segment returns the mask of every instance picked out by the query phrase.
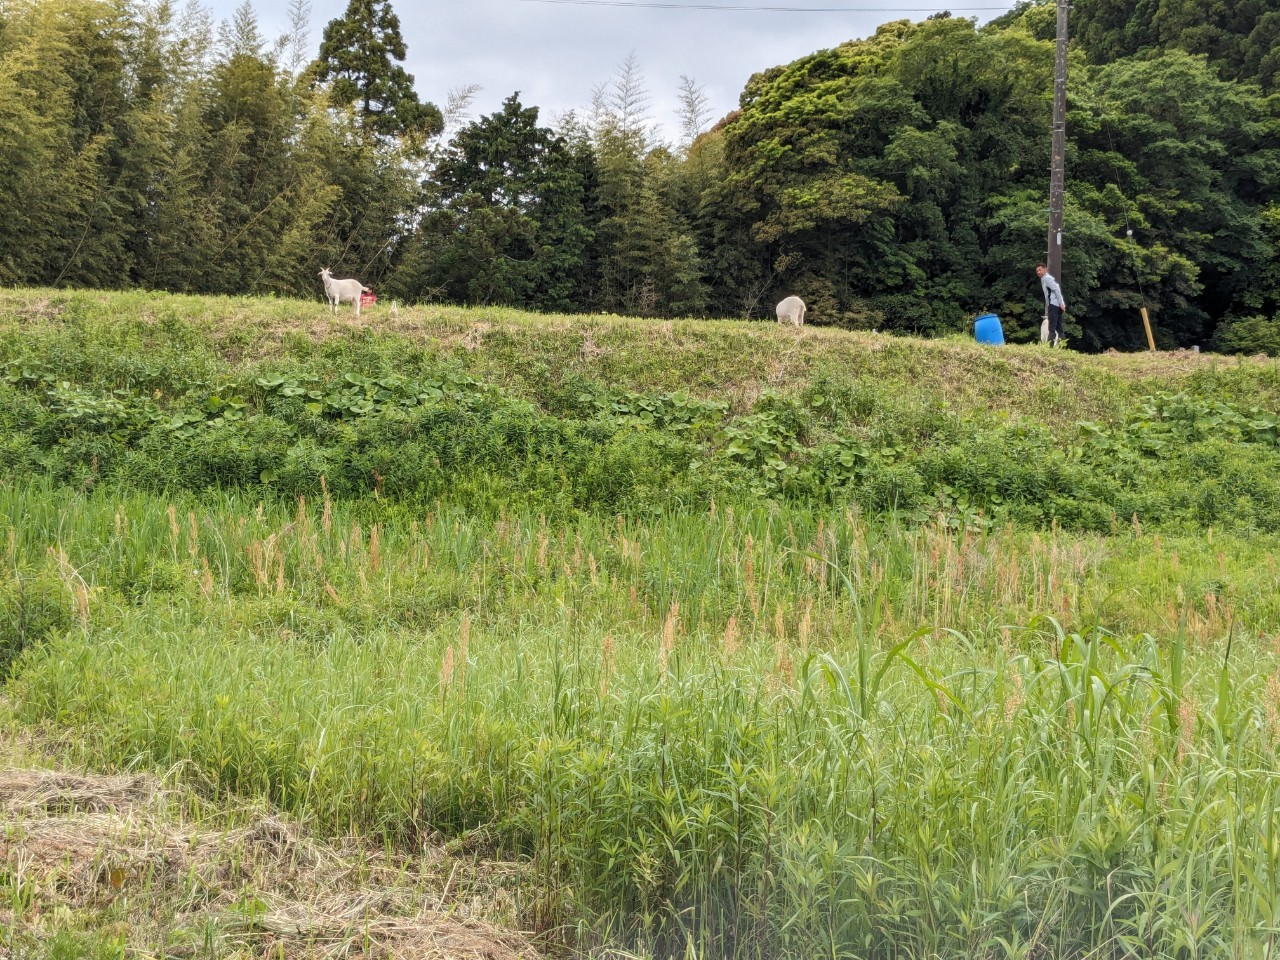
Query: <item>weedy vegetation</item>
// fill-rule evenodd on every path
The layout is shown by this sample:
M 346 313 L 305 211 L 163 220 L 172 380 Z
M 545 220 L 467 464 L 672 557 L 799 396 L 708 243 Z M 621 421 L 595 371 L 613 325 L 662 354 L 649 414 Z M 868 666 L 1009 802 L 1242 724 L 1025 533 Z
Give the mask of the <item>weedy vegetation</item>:
M 127 295 L 5 293 L 0 328 L 0 657 L 13 724 L 62 734 L 60 756 L 85 766 L 185 772 L 206 804 L 265 803 L 317 835 L 375 844 L 406 860 L 441 839 L 521 865 L 518 904 L 504 915 L 550 953 L 668 957 L 1271 957 L 1280 933 L 1280 574 L 1276 561 L 1280 490 L 1280 379 L 1273 364 L 1208 358 L 1090 358 L 727 323 L 646 324 L 618 319 L 404 310 L 395 330 L 339 325 L 313 305 Z M 52 955 L 66 929 L 28 924 L 25 942 Z M 25 903 L 12 855 L 0 888 Z M 146 948 L 160 953 L 169 935 L 153 928 Z

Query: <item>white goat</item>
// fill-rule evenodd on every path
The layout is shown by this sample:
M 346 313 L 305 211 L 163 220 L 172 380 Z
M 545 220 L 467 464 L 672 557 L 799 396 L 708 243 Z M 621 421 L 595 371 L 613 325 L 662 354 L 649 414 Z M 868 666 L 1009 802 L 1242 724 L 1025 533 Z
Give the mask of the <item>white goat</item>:
M 777 304 L 776 311 L 778 323 L 789 323 L 797 327 L 803 325 L 806 311 L 806 306 L 802 299 L 796 296 L 789 296 Z
M 354 279 L 333 279 L 331 272 L 328 268 L 324 268 L 319 273 L 323 283 L 327 299 L 335 316 L 339 303 L 346 302 L 354 303 L 355 315 L 359 318 L 361 307 L 361 294 L 369 289 Z

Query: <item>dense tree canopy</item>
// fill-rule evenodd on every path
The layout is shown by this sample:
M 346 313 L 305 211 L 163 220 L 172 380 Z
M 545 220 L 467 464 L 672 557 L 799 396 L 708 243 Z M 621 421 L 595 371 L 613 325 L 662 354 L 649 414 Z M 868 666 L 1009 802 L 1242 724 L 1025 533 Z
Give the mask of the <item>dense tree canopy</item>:
M 305 4 L 295 1 L 290 35 L 268 41 L 247 1 L 219 32 L 197 5 L 179 14 L 168 0 L 9 0 L 0 19 L 0 184 L 11 204 L 0 226 L 0 282 L 314 295 L 318 268 L 327 265 L 407 301 L 440 299 L 551 310 L 764 317 L 786 293 L 805 297 L 811 322 L 935 335 L 967 329 L 977 311 L 996 310 L 1014 339 L 1035 337 L 1043 305 L 1032 268 L 1044 255 L 1054 10 L 1050 0 L 1029 1 L 987 26 L 947 16 L 885 24 L 872 36 L 763 70 L 748 81 L 736 110 L 706 131 L 705 99 L 694 81 L 681 77 L 683 137 L 673 146 L 656 136 L 638 63 L 629 58 L 583 113 L 541 126 L 538 109 L 512 95 L 497 112 L 470 122 L 456 110 L 447 138 L 441 113 L 414 90 L 398 21 L 387 0 L 351 0 L 305 71 Z M 1064 280 L 1071 340 L 1086 349 L 1139 348 L 1144 341 L 1137 307 L 1149 306 L 1161 345 L 1280 352 L 1280 98 L 1272 94 L 1280 0 L 1078 0 L 1073 7 Z
M 1280 64 L 1280 0 L 1080 0 L 1072 5 L 1073 30 L 1093 62 L 1104 63 L 1150 50 L 1158 53 L 1172 49 L 1205 56 L 1227 79 L 1256 79 L 1272 90 Z
M 1022 264 L 1038 255 L 1018 234 L 1020 224 L 993 217 L 1010 187 L 1046 169 L 1048 154 L 1043 122 L 1052 52 L 1019 32 L 978 33 L 968 21 L 943 19 L 916 26 L 901 22 L 884 28 L 873 38 L 819 53 L 753 78 L 742 98 L 742 110 L 725 124 L 725 175 L 713 193 L 720 257 L 747 291 L 783 285 L 805 290 L 815 319 L 925 332 L 953 328 L 976 308 L 1003 306 L 1008 297 L 1006 263 L 988 264 L 987 250 L 1015 243 Z
M 547 128 L 537 126 L 538 109 L 523 107 L 514 93 L 498 112 L 463 128 L 439 158 L 428 194 L 431 208 L 409 246 L 396 285 L 408 295 L 427 288 L 456 301 L 525 305 L 545 309 L 571 309 L 580 301 L 581 261 L 592 234 L 584 215 L 586 157 L 576 156 L 567 143 Z
M 338 105 L 356 105 L 363 126 L 371 132 L 386 136 L 412 135 L 422 137 L 438 134 L 442 127 L 442 114 L 433 104 L 421 102 L 413 86 L 413 78 L 400 65 L 407 53 L 398 18 L 388 0 L 350 0 L 344 16 L 331 21 L 325 28 L 318 58 L 311 68 L 316 82 L 328 83 L 333 102 Z

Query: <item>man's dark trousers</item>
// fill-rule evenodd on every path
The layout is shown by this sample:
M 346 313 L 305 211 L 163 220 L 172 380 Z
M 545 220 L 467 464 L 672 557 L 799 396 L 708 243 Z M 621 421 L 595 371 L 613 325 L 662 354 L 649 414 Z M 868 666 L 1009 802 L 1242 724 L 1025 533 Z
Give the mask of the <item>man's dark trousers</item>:
M 1050 304 L 1048 308 L 1049 330 L 1049 342 L 1054 343 L 1061 339 L 1065 339 L 1064 322 L 1064 316 L 1062 308 L 1056 305 Z

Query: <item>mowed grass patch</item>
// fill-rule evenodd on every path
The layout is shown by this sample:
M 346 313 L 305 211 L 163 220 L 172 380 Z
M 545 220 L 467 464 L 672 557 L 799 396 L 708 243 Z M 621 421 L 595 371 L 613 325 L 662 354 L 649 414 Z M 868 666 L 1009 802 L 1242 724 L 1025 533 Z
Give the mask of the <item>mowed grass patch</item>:
M 528 921 L 524 911 L 537 909 L 536 883 L 522 865 L 491 861 L 431 839 L 411 855 L 386 851 L 349 837 L 323 842 L 261 800 L 241 798 L 220 804 L 172 768 L 163 777 L 141 773 L 101 773 L 65 763 L 74 746 L 16 732 L 9 704 L 0 701 L 0 803 L 5 825 L 0 835 L 0 948 L 15 957 L 117 959 L 132 956 L 288 957 L 385 956 L 430 960 L 479 954 L 499 960 L 532 960 L 541 954 L 516 932 Z

